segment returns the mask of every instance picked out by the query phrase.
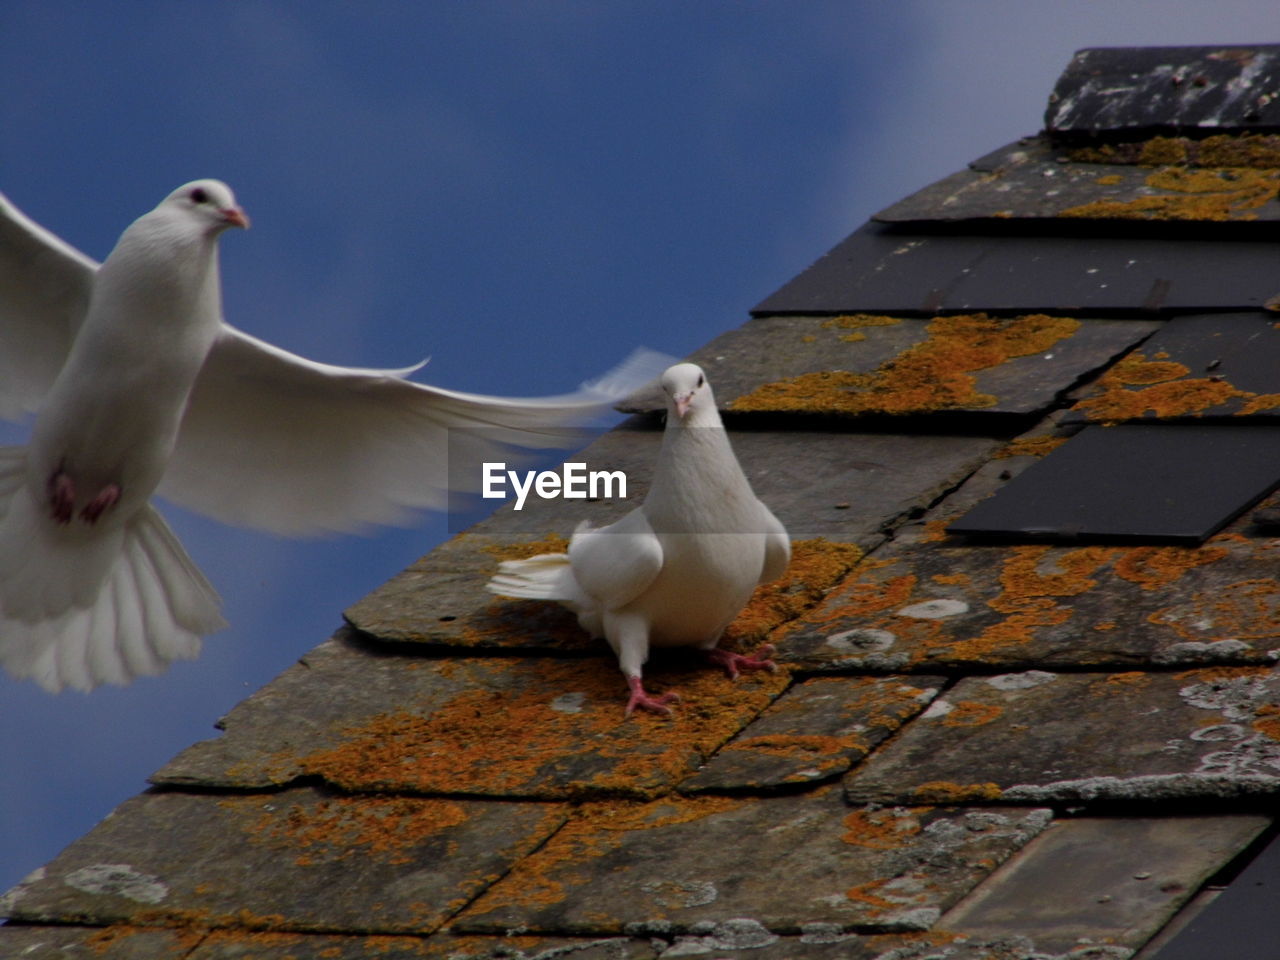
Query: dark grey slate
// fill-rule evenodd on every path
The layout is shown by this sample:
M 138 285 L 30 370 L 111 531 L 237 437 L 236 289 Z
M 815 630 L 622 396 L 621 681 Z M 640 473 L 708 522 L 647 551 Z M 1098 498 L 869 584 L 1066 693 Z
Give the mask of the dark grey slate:
M 1098 420 L 1103 421 L 1175 419 L 1229 416 L 1250 422 L 1280 417 L 1280 330 L 1276 329 L 1277 316 L 1271 312 L 1181 315 L 1167 322 L 1125 360 L 1134 372 L 1126 376 L 1119 370 L 1081 393 L 1081 398 L 1067 418 L 1071 421 Z M 1118 414 L 1129 400 L 1151 399 L 1132 405 L 1141 410 L 1136 417 Z M 1124 384 L 1126 377 L 1140 382 Z
M 1196 960 L 1213 955 L 1225 943 L 1230 943 L 1232 960 L 1267 960 L 1275 955 L 1273 908 L 1280 890 L 1280 845 L 1274 838 L 1212 902 L 1155 954 L 1154 960 Z
M 804 671 L 872 670 L 882 672 L 954 670 L 1101 669 L 1161 668 L 1207 664 L 1272 664 L 1280 654 L 1280 593 L 1271 540 L 1260 538 L 1250 517 L 1243 517 L 1201 547 L 1094 545 L 1079 546 L 970 544 L 943 531 L 960 515 L 1039 460 L 1031 454 L 994 459 L 922 519 L 899 530 L 895 540 L 875 552 L 819 603 L 775 635 L 780 660 Z
M 844 783 L 850 801 L 909 803 L 1001 800 L 1038 803 L 1105 800 L 1173 801 L 1194 798 L 1223 803 L 1239 797 L 1280 795 L 1280 725 L 1274 721 L 1275 704 L 1280 701 L 1280 676 L 1271 667 L 1162 673 L 1060 674 L 1039 670 L 962 680 L 903 730 L 893 742 L 847 776 Z
M 429 937 L 413 936 L 378 936 L 372 937 L 311 934 L 257 933 L 250 931 L 219 930 L 210 934 L 188 960 L 401 960 L 543 960 L 655 960 L 658 952 L 650 942 L 633 938 L 553 939 L 537 937 L 458 937 L 440 933 Z
M 1087 428 L 949 526 L 950 533 L 1024 540 L 1133 541 L 1195 545 L 1201 543 L 1280 485 L 1280 427 L 1247 425 L 1129 425 Z
M 319 778 L 345 790 L 546 799 L 626 795 L 644 797 L 670 790 L 759 713 L 789 682 L 784 674 L 754 673 L 732 681 L 719 669 L 688 658 L 655 659 L 645 672 L 651 690 L 677 689 L 683 697 L 671 721 L 647 714 L 624 716 L 626 685 L 613 660 L 499 657 L 424 659 L 387 655 L 335 639 L 236 708 L 224 721 L 225 735 L 188 748 L 152 778 L 159 785 L 251 789 L 288 784 L 301 777 Z
M 1224 866 L 1268 826 L 1268 818 L 1256 815 L 1059 819 L 1008 862 L 968 898 L 940 920 L 941 928 L 988 941 L 1021 935 L 1031 937 L 1042 952 L 1058 954 L 1086 942 L 1135 949 L 1147 942 L 1208 878 Z
M 1096 317 L 1154 313 L 1258 310 L 1278 292 L 1273 270 L 1276 257 L 1275 244 L 1261 241 L 1215 242 L 1202 239 L 1165 240 L 1118 236 L 949 235 L 902 232 L 886 225 L 867 224 L 752 309 L 756 316 L 791 314 L 891 313 L 924 314 L 951 312 L 1049 313 Z
M 872 677 L 813 678 L 792 688 L 712 758 L 702 770 L 680 784 L 681 792 L 766 790 L 819 782 L 836 777 L 864 758 L 930 702 L 945 681 L 943 677 L 913 676 L 880 678 Z
M 743 406 L 759 388 L 804 375 L 834 371 L 882 377 L 873 395 L 879 398 L 852 414 L 840 406 L 814 402 L 803 397 L 771 406 L 768 412 L 815 415 L 878 415 L 909 413 L 965 412 L 1027 414 L 1045 410 L 1072 386 L 1157 329 L 1157 323 L 1128 320 L 1095 320 L 1082 323 L 1043 350 L 1024 356 L 1013 356 L 993 366 L 972 371 L 973 395 L 952 400 L 947 392 L 922 397 L 904 410 L 900 393 L 918 394 L 919 387 L 910 382 L 894 390 L 892 378 L 896 364 L 908 351 L 938 336 L 933 322 L 903 317 L 875 325 L 842 324 L 838 319 L 807 316 L 760 317 L 720 336 L 690 356 L 707 371 L 720 407 L 726 411 L 760 409 L 753 405 Z M 665 409 L 661 394 L 647 391 L 629 399 L 624 409 L 650 412 Z
M 928 186 L 876 213 L 872 219 L 884 223 L 949 224 L 979 220 L 983 229 L 1002 231 L 1010 221 L 1046 221 L 1064 218 L 1088 221 L 1145 220 L 1200 222 L 1268 222 L 1280 219 L 1280 202 L 1260 196 L 1258 188 L 1271 173 L 1232 170 L 1200 171 L 1193 187 L 1184 189 L 1167 169 L 1141 165 L 1069 162 L 1069 155 L 1040 138 L 1020 142 L 997 154 Z M 1217 190 L 1206 190 L 1205 179 L 1217 177 Z M 1078 229 L 1067 222 L 1053 225 L 1058 231 Z
M 76 926 L 24 925 L 0 924 L 0 955 L 11 960 L 187 960 L 192 949 L 202 938 L 200 931 L 149 929 L 140 927 L 106 928 Z
M 1120 48 L 1087 48 L 1077 52 L 1056 84 L 1045 115 L 1045 128 L 1055 135 L 1136 134 L 1197 129 L 1215 132 L 1272 132 L 1280 129 L 1280 48 L 1275 45 Z
M 821 788 L 807 794 L 769 799 L 725 797 L 667 798 L 639 808 L 586 808 L 543 848 L 523 861 L 453 922 L 454 930 L 479 933 L 511 930 L 583 934 L 696 934 L 707 925 L 745 919 L 774 934 L 800 933 L 818 923 L 825 929 L 921 930 L 931 927 L 939 915 L 1050 822 L 1046 809 L 966 810 L 942 808 L 850 811 L 842 805 L 838 789 Z M 779 890 L 779 877 L 786 877 L 786 892 Z
M 364 933 L 431 932 L 555 831 L 567 812 L 559 805 L 486 803 L 446 799 L 329 796 L 309 788 L 259 795 L 144 794 L 130 800 L 49 864 L 41 877 L 24 882 L 11 897 L 10 917 L 24 921 L 213 927 Z

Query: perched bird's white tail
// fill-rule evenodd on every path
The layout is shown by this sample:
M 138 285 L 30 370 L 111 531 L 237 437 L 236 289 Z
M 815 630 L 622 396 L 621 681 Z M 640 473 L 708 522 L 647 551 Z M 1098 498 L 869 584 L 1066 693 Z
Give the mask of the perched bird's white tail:
M 194 658 L 199 652 L 201 636 L 224 627 L 217 595 L 155 509 L 147 505 L 120 528 L 86 537 L 48 523 L 26 482 L 24 448 L 0 447 L 0 664 L 16 677 L 33 679 L 52 693 L 68 686 L 86 691 L 102 683 L 122 684 L 139 675 L 158 674 L 173 660 Z
M 553 600 L 569 602 L 583 597 L 582 591 L 573 575 L 568 555 L 564 553 L 548 553 L 521 560 L 504 561 L 499 565 L 499 570 L 486 585 L 486 589 L 498 595 L 516 598 Z

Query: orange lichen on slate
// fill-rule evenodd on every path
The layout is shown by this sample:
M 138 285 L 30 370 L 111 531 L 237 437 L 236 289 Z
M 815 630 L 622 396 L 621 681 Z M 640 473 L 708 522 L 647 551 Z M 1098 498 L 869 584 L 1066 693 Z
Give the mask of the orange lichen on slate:
M 1260 707 L 1257 711 L 1256 718 L 1252 725 L 1253 729 L 1264 734 L 1274 740 L 1280 741 L 1280 705 L 1274 704 L 1267 704 Z
M 95 931 L 87 936 L 84 942 L 86 947 L 95 955 L 108 956 L 116 956 L 118 952 L 127 954 L 131 948 L 123 942 L 134 936 L 145 933 L 154 933 L 156 928 L 124 924 L 116 924 Z M 165 931 L 174 938 L 177 954 L 184 956 L 195 948 L 206 936 L 206 930 L 192 927 L 173 927 Z M 73 955 L 70 950 L 67 955 Z
M 848 329 L 854 332 L 841 335 L 840 340 L 847 342 L 859 342 L 867 339 L 863 329 L 867 327 L 896 325 L 902 322 L 901 318 L 879 315 L 857 314 L 838 316 L 825 321 L 820 325 L 825 329 Z
M 1107 422 L 1140 419 L 1149 413 L 1161 418 L 1195 415 L 1235 400 L 1249 401 L 1237 414 L 1253 413 L 1274 405 L 1270 394 L 1262 404 L 1255 403 L 1262 399 L 1257 393 L 1241 390 L 1221 378 L 1187 378 L 1189 368 L 1177 362 L 1149 360 L 1141 353 L 1133 353 L 1117 362 L 1097 380 L 1098 392 L 1079 401 L 1074 407 L 1092 419 Z
M 1003 709 L 1000 705 L 986 704 L 974 701 L 958 701 L 952 704 L 952 709 L 942 716 L 941 722 L 944 726 L 955 727 L 968 727 L 981 726 L 993 721 L 1002 715 Z
M 1017 438 L 994 453 L 993 458 L 1002 459 L 1023 456 L 1032 456 L 1041 457 L 1053 451 L 1066 442 L 1068 438 L 1049 435 L 1031 437 Z
M 863 551 L 855 545 L 818 538 L 792 542 L 792 558 L 784 575 L 776 581 L 758 587 L 749 603 L 728 627 L 720 645 L 730 650 L 759 643 L 773 630 L 796 617 L 814 605 L 862 559 Z
M 923 829 L 919 816 L 930 808 L 913 811 L 898 809 L 881 808 L 857 810 L 847 815 L 843 822 L 846 831 L 841 838 L 844 843 L 875 850 L 888 850 L 900 848 Z
M 279 810 L 262 810 L 261 802 L 235 798 L 220 801 L 220 805 L 243 816 L 257 807 L 258 817 L 243 827 L 251 840 L 270 844 L 298 854 L 294 862 L 301 866 L 350 858 L 354 856 L 373 857 L 394 865 L 411 862 L 415 848 L 439 836 L 445 831 L 466 821 L 467 815 L 462 806 L 451 800 L 396 797 L 335 797 L 312 804 L 295 804 L 283 813 Z
M 572 888 L 589 881 L 580 869 L 583 864 L 600 859 L 621 847 L 630 833 L 674 827 L 730 812 L 750 801 L 726 797 L 701 796 L 692 798 L 669 797 L 643 804 L 614 801 L 584 803 L 572 816 L 541 848 L 516 862 L 509 874 L 485 892 L 467 913 L 481 914 L 510 907 L 536 907 L 563 902 Z
M 870 414 L 898 414 L 982 408 L 995 405 L 999 398 L 976 391 L 976 373 L 1018 357 L 1042 353 L 1077 331 L 1079 320 L 1037 314 L 1004 319 L 977 314 L 936 318 L 928 324 L 926 341 L 912 346 L 871 373 L 863 374 L 837 370 L 808 373 L 763 385 L 729 404 L 736 411 L 799 411 L 847 415 Z
M 963 784 L 950 781 L 929 781 L 918 784 L 910 790 L 912 795 L 917 802 L 938 803 L 953 803 L 994 800 L 1000 798 L 1002 791 L 999 785 L 993 782 L 970 784 Z
M 1225 548 L 1213 546 L 1187 547 L 1168 546 L 1164 547 L 1143 546 L 1126 548 L 1119 553 L 1113 565 L 1114 573 L 1122 579 L 1139 585 L 1146 590 L 1163 589 L 1179 579 L 1190 570 L 1218 561 L 1229 554 Z
M 1127 219 L 1216 221 L 1257 219 L 1256 210 L 1276 198 L 1280 190 L 1280 171 L 1271 170 L 1261 171 L 1234 169 L 1190 169 L 1184 166 L 1165 166 L 1146 177 L 1146 186 L 1160 192 L 1124 200 L 1102 199 L 1062 210 L 1059 216 L 1098 219 Z
M 500 560 L 518 560 L 549 553 L 567 553 L 570 540 L 558 534 L 550 533 L 538 540 L 503 543 L 487 545 L 483 549 Z
M 790 682 L 785 672 L 748 674 L 733 682 L 716 670 L 701 668 L 679 673 L 677 683 L 682 699 L 671 721 L 646 714 L 624 717 L 624 685 L 615 665 L 603 660 L 558 660 L 490 662 L 485 669 L 517 673 L 518 678 L 495 689 L 480 687 L 462 692 L 425 717 L 405 710 L 381 715 L 344 732 L 340 745 L 301 758 L 301 769 L 346 789 L 395 789 L 495 796 L 653 795 L 701 761 L 753 719 Z M 585 781 L 571 778 L 575 760 L 586 755 L 609 762 Z M 647 675 L 652 689 L 662 689 L 674 671 L 651 667 Z M 564 694 L 580 694 L 580 700 L 566 707 L 557 700 Z
M 1150 614 L 1147 619 L 1154 624 L 1168 626 L 1186 640 L 1203 641 L 1209 628 L 1218 638 L 1249 641 L 1256 640 L 1271 640 L 1280 637 L 1280 582 L 1273 578 L 1251 578 L 1195 593 L 1187 603 L 1160 609 Z
M 1067 153 L 1071 160 L 1084 163 L 1129 164 L 1144 166 L 1159 166 L 1169 164 L 1183 164 L 1196 166 L 1271 169 L 1280 167 L 1280 137 L 1272 134 L 1243 133 L 1239 134 L 1220 134 L 1204 138 L 1158 136 L 1143 140 L 1120 143 L 1110 143 L 1074 148 Z M 1101 182 L 1107 177 L 1100 177 L 1097 182 Z

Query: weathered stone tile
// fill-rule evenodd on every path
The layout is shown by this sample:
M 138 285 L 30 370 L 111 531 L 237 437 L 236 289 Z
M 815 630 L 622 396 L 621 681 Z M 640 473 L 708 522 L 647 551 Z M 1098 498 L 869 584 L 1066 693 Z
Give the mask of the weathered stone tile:
M 546 799 L 624 794 L 645 797 L 668 791 L 764 709 L 790 682 L 785 672 L 747 674 L 735 681 L 691 656 L 656 657 L 646 674 L 652 690 L 677 689 L 682 697 L 671 720 L 650 715 L 624 716 L 625 684 L 615 664 L 603 659 L 458 658 L 434 660 L 381 656 L 335 640 L 312 652 L 303 664 L 239 706 L 225 719 L 225 736 L 190 747 L 153 778 L 158 784 L 245 788 L 284 784 L 303 776 L 318 777 L 342 789 Z
M 455 920 L 454 928 L 466 932 L 526 931 L 583 934 L 699 934 L 709 924 L 747 920 L 774 934 L 877 928 L 885 930 L 924 929 L 1050 820 L 1046 810 L 874 809 L 848 810 L 835 789 L 821 788 L 809 794 L 764 799 L 726 796 L 670 797 L 644 805 L 592 804 L 582 807 L 564 828 Z
M 719 337 L 690 357 L 706 369 L 721 407 L 727 411 L 845 415 L 886 415 L 966 411 L 1025 414 L 1048 408 L 1059 394 L 1151 332 L 1157 325 L 1148 321 L 1095 320 L 1085 321 L 1036 314 L 998 320 L 980 314 L 923 320 L 858 314 L 833 318 L 788 316 L 760 317 Z M 650 392 L 631 399 L 629 410 L 663 410 L 661 394 Z
M 1040 950 L 1060 954 L 1082 943 L 1104 944 L 1133 950 L 1147 942 L 1209 877 L 1245 848 L 1271 821 L 1260 815 L 1142 818 L 1087 818 L 1057 821 L 1001 867 L 969 897 L 941 919 L 940 927 L 978 939 L 999 939 L 1020 935 L 1032 937 Z
M 1034 458 L 1024 456 L 993 462 L 928 516 L 923 524 L 903 529 L 897 540 L 874 552 L 816 606 L 778 632 L 779 658 L 805 670 L 920 670 L 950 668 L 1107 667 L 1274 663 L 1280 654 L 1280 579 L 1276 575 L 1280 541 L 1253 535 L 1251 518 L 1243 517 L 1199 547 L 1082 545 L 1076 546 L 971 544 L 945 535 L 945 527 L 981 495 L 1001 485 L 1000 473 L 1014 473 Z
M 1176 673 L 1059 674 L 1035 671 L 961 680 L 904 729 L 895 740 L 845 779 L 847 796 L 854 802 L 1054 801 L 1213 798 L 1280 794 L 1280 674 L 1271 668 L 1243 667 L 1202 669 Z
M 509 507 L 433 551 L 345 611 L 349 621 L 362 632 L 379 639 L 451 647 L 568 653 L 605 651 L 577 628 L 576 618 L 557 604 L 497 598 L 482 588 L 501 560 L 566 550 L 572 532 L 583 519 L 599 526 L 613 521 L 642 500 L 660 440 L 658 432 L 632 430 L 607 435 L 582 454 L 607 447 L 594 461 L 628 472 L 628 502 L 551 501 L 517 511 Z M 742 431 L 733 433 L 733 444 L 758 496 L 768 504 L 800 545 L 816 539 L 869 549 L 883 541 L 883 527 L 927 506 L 984 462 L 1001 443 L 988 437 L 859 434 L 808 432 L 800 434 L 805 456 L 796 456 L 796 432 Z M 804 558 L 806 547 L 797 545 L 794 566 Z
M 200 931 L 150 929 L 139 927 L 105 927 L 22 925 L 0 925 L 0 956 L 21 960 L 186 960 L 191 950 L 204 937 Z
M 507 803 L 495 804 L 449 799 L 330 796 L 306 787 L 274 794 L 224 795 L 146 794 L 129 800 L 89 834 L 66 849 L 36 878 L 19 887 L 10 915 L 22 921 L 179 926 L 185 928 L 230 926 L 266 930 L 345 930 L 354 933 L 430 932 L 563 824 L 566 810 L 560 805 Z
M 720 751 L 700 772 L 680 784 L 681 792 L 730 791 L 773 788 L 820 782 L 843 774 L 930 702 L 946 680 L 942 677 L 916 676 L 908 677 L 818 677 L 794 686 Z
M 654 960 L 657 955 L 649 941 L 631 938 L 613 938 L 579 939 L 527 937 L 460 937 L 441 934 L 425 937 L 384 935 L 366 936 L 278 933 L 257 933 L 240 930 L 222 930 L 212 932 L 188 960 L 384 960 L 419 958 L 423 960 L 605 960 Z

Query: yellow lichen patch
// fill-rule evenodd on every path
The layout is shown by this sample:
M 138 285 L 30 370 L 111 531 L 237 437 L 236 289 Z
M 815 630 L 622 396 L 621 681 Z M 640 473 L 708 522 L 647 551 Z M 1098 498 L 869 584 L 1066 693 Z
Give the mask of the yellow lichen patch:
M 494 662 L 485 669 L 516 673 L 501 689 L 481 688 L 466 690 L 426 716 L 405 711 L 383 714 L 344 732 L 341 744 L 300 759 L 301 769 L 346 789 L 395 789 L 487 795 L 576 796 L 609 793 L 650 797 L 718 748 L 771 702 L 789 683 L 787 672 L 748 674 L 733 682 L 720 671 L 700 667 L 679 672 L 652 666 L 646 677 L 651 690 L 661 691 L 674 681 L 682 698 L 671 721 L 648 714 L 624 717 L 625 687 L 614 663 L 600 660 L 549 660 Z M 568 775 L 573 769 L 594 769 L 585 780 Z M 565 694 L 576 695 L 567 709 L 557 698 Z M 585 768 L 574 765 L 585 756 L 592 758 Z
M 1221 547 L 1162 547 L 1144 546 L 1124 549 L 1116 558 L 1113 568 L 1116 575 L 1124 580 L 1138 584 L 1145 590 L 1162 589 L 1176 581 L 1192 569 L 1215 562 L 1227 556 L 1229 551 Z
M 1023 456 L 1032 456 L 1041 457 L 1053 451 L 1066 442 L 1068 438 L 1049 435 L 1035 437 L 1019 438 L 1012 441 L 994 453 L 994 458 L 1001 459 Z
M 1097 381 L 1098 393 L 1078 401 L 1075 408 L 1085 413 L 1090 419 L 1113 422 L 1140 418 L 1150 413 L 1158 417 L 1171 417 L 1193 415 L 1224 404 L 1233 399 L 1250 400 L 1256 398 L 1256 394 L 1238 389 L 1224 380 L 1209 378 L 1185 378 L 1189 370 L 1184 365 L 1167 361 L 1148 361 L 1141 353 L 1134 353 L 1118 362 Z
M 935 582 L 943 585 L 960 586 L 967 586 L 971 584 L 972 578 L 969 574 L 963 573 L 956 573 L 952 574 L 934 574 L 931 579 Z
M 467 820 L 466 812 L 458 803 L 447 800 L 392 797 L 338 797 L 319 801 L 313 805 L 295 804 L 283 816 L 279 810 L 263 811 L 260 803 L 237 798 L 221 801 L 221 806 L 240 815 L 257 814 L 244 828 L 251 840 L 268 844 L 297 854 L 295 862 L 301 866 L 346 859 L 356 856 L 376 858 L 392 864 L 410 863 L 415 848 Z
M 941 718 L 941 722 L 944 726 L 955 727 L 970 727 L 981 726 L 993 721 L 1003 714 L 1003 709 L 1000 705 L 986 704 L 974 701 L 959 701 L 952 704 L 952 708 Z
M 1139 671 L 1127 671 L 1129 672 L 1110 674 L 1103 678 L 1101 682 L 1091 685 L 1091 691 L 1095 694 L 1106 694 L 1131 695 L 1148 686 L 1152 679 L 1149 674 Z
M 1143 166 L 1159 166 L 1169 164 L 1186 164 L 1195 166 L 1270 169 L 1280 168 L 1280 135 L 1246 133 L 1217 135 L 1201 139 L 1162 136 L 1140 141 L 1075 148 L 1067 153 L 1071 160 L 1084 163 L 1131 164 Z
M 905 414 L 946 410 L 974 409 L 994 406 L 999 398 L 977 391 L 975 373 L 1019 357 L 1045 352 L 1077 331 L 1080 321 L 1037 314 L 1002 320 L 979 314 L 937 318 L 927 326 L 927 340 L 911 347 L 869 374 L 835 371 L 809 373 L 763 385 L 730 403 L 731 410 L 768 412 L 797 411 L 846 415 L 873 414 Z
M 846 832 L 840 837 L 844 843 L 875 850 L 885 850 L 896 849 L 906 845 L 910 838 L 920 833 L 922 826 L 919 819 L 920 810 L 914 811 L 883 808 L 875 810 L 866 809 L 854 811 L 845 817 L 843 823 Z
M 999 799 L 1002 793 L 1000 786 L 993 782 L 970 784 L 963 784 L 950 781 L 928 781 L 915 786 L 911 791 L 914 801 L 939 804 L 994 800 Z
M 821 324 L 824 329 L 845 329 L 853 331 L 840 336 L 840 340 L 846 342 L 859 342 L 866 339 L 866 335 L 862 328 L 880 326 L 889 326 L 901 323 L 901 318 L 878 315 L 859 314 L 840 316 L 828 319 Z
M 856 566 L 863 557 L 863 552 L 857 545 L 817 539 L 793 541 L 791 560 L 784 575 L 776 581 L 757 587 L 750 602 L 727 629 L 719 646 L 733 650 L 760 643 L 773 630 L 796 617 L 815 604 Z
M 822 735 L 799 735 L 773 734 L 745 738 L 728 745 L 723 752 L 734 751 L 744 751 L 763 754 L 785 759 L 806 758 L 821 758 L 842 754 L 848 745 L 844 738 Z
M 676 827 L 733 811 L 747 801 L 733 798 L 708 796 L 692 798 L 670 797 L 644 804 L 610 801 L 584 804 L 540 849 L 518 861 L 507 876 L 483 894 L 469 912 L 479 914 L 501 909 L 537 907 L 562 902 L 573 888 L 590 881 L 582 867 L 617 850 L 631 833 Z
M 1275 199 L 1280 190 L 1280 172 L 1273 170 L 1214 169 L 1165 166 L 1146 177 L 1147 188 L 1162 192 L 1124 200 L 1102 199 L 1063 210 L 1060 216 L 1096 219 L 1127 219 L 1216 221 L 1254 219 L 1258 208 Z

